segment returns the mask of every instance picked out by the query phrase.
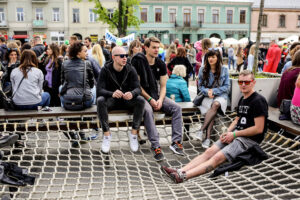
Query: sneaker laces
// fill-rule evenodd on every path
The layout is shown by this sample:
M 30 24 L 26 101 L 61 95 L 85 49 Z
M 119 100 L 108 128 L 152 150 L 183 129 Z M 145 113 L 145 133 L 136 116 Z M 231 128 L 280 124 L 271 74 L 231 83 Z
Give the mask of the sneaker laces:
M 182 144 L 178 143 L 180 142 L 175 142 L 180 149 L 182 149 L 183 148 Z
M 161 152 L 161 148 L 160 147 L 155 149 L 154 148 L 155 154 L 160 154 Z

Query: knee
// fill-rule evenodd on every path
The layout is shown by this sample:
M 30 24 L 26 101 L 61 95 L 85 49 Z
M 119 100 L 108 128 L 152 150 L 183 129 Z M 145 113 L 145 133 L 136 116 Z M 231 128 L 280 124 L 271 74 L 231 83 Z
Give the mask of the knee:
M 143 97 L 139 96 L 137 96 L 136 99 L 136 104 L 141 107 L 144 107 L 145 103 L 145 101 Z
M 97 106 L 101 106 L 105 104 L 106 102 L 104 97 L 103 96 L 99 96 L 97 99 Z
M 218 110 L 220 106 L 221 106 L 219 102 L 215 101 L 214 103 L 213 101 L 212 108 L 213 109 L 216 111 Z
M 152 114 L 153 112 L 152 108 L 150 104 L 144 100 L 143 99 L 144 103 L 144 114 Z
M 225 154 L 224 156 L 223 152 L 220 151 L 214 155 L 211 159 L 214 166 L 215 167 L 219 165 L 225 161 L 226 159 Z

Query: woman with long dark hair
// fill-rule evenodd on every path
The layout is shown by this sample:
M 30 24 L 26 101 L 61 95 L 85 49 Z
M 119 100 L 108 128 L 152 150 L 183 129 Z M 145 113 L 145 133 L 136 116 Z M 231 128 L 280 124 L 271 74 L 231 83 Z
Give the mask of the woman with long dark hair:
M 16 95 L 13 96 L 13 100 L 17 108 L 21 110 L 33 110 L 38 108 L 38 106 L 49 106 L 50 102 L 50 97 L 49 93 L 43 91 L 42 89 L 44 80 L 44 76 L 42 72 L 38 67 L 38 61 L 35 53 L 31 50 L 24 50 L 22 54 L 19 67 L 13 70 L 10 77 L 12 85 L 12 93 Z
M 61 86 L 61 69 L 62 61 L 60 57 L 59 58 L 60 54 L 58 45 L 54 43 L 50 44 L 47 49 L 47 54 L 48 56 L 45 61 L 44 64 L 44 68 L 42 69 L 45 75 L 44 90 L 50 94 L 51 98 L 50 106 L 60 106 L 59 89 L 60 84 Z
M 20 53 L 18 49 L 16 48 L 8 48 L 8 50 L 5 55 L 4 60 L 2 63 L 3 71 L 3 75 L 1 79 L 2 83 L 3 91 L 9 95 L 11 94 L 11 83 L 10 76 L 13 69 L 17 68 L 20 64 Z
M 223 66 L 222 59 L 219 50 L 210 50 L 205 54 L 204 66 L 200 68 L 199 73 L 199 90 L 206 96 L 202 102 L 200 107 L 201 114 L 205 114 L 204 122 L 197 136 L 198 139 L 202 140 L 203 134 L 206 129 L 206 137 L 202 144 L 202 148 L 208 148 L 211 142 L 210 137 L 214 123 L 215 117 L 218 111 L 222 114 L 225 114 L 226 109 L 230 83 L 229 78 L 229 72 L 227 67 Z

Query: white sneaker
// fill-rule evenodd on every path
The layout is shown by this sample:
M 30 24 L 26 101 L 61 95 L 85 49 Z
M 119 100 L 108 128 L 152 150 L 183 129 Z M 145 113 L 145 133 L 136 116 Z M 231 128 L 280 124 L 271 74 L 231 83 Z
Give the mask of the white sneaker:
M 201 142 L 203 138 L 203 131 L 201 130 L 197 133 L 196 138 L 199 139 Z
M 211 143 L 210 139 L 205 139 L 203 143 L 202 142 L 202 147 L 206 149 L 210 147 L 210 143 Z
M 138 141 L 138 137 L 136 133 L 135 135 L 130 133 L 128 134 L 130 146 L 132 152 L 134 152 L 138 151 L 139 145 Z
M 101 149 L 103 153 L 108 153 L 110 149 L 110 147 L 111 135 L 107 136 L 103 136 L 102 147 Z

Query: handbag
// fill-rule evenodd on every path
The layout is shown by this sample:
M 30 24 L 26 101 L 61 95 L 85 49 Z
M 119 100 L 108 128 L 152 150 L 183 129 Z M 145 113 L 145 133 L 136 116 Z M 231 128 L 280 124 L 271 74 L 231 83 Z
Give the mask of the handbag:
M 7 111 L 11 111 L 16 109 L 15 105 L 13 101 L 13 98 L 20 86 L 25 77 L 23 75 L 23 77 L 20 82 L 16 90 L 12 95 L 11 97 L 8 97 L 1 87 L 0 91 L 1 95 L 2 104 L 5 110 Z
M 200 106 L 202 102 L 205 97 L 205 95 L 200 91 L 194 99 L 193 102 L 194 106 Z M 217 81 L 214 81 L 213 85 L 212 86 L 213 89 L 214 87 L 215 86 Z
M 84 83 L 83 90 L 83 94 L 67 94 L 63 95 L 64 103 L 64 107 L 67 111 L 68 110 L 76 111 L 85 109 L 85 96 L 86 80 L 85 82 L 86 74 L 86 60 L 85 63 L 84 70 L 83 83 Z
M 280 105 L 280 110 L 279 108 L 281 115 L 279 117 L 280 120 L 289 120 L 291 117 L 290 110 L 291 104 L 291 100 L 285 99 L 283 99 Z

